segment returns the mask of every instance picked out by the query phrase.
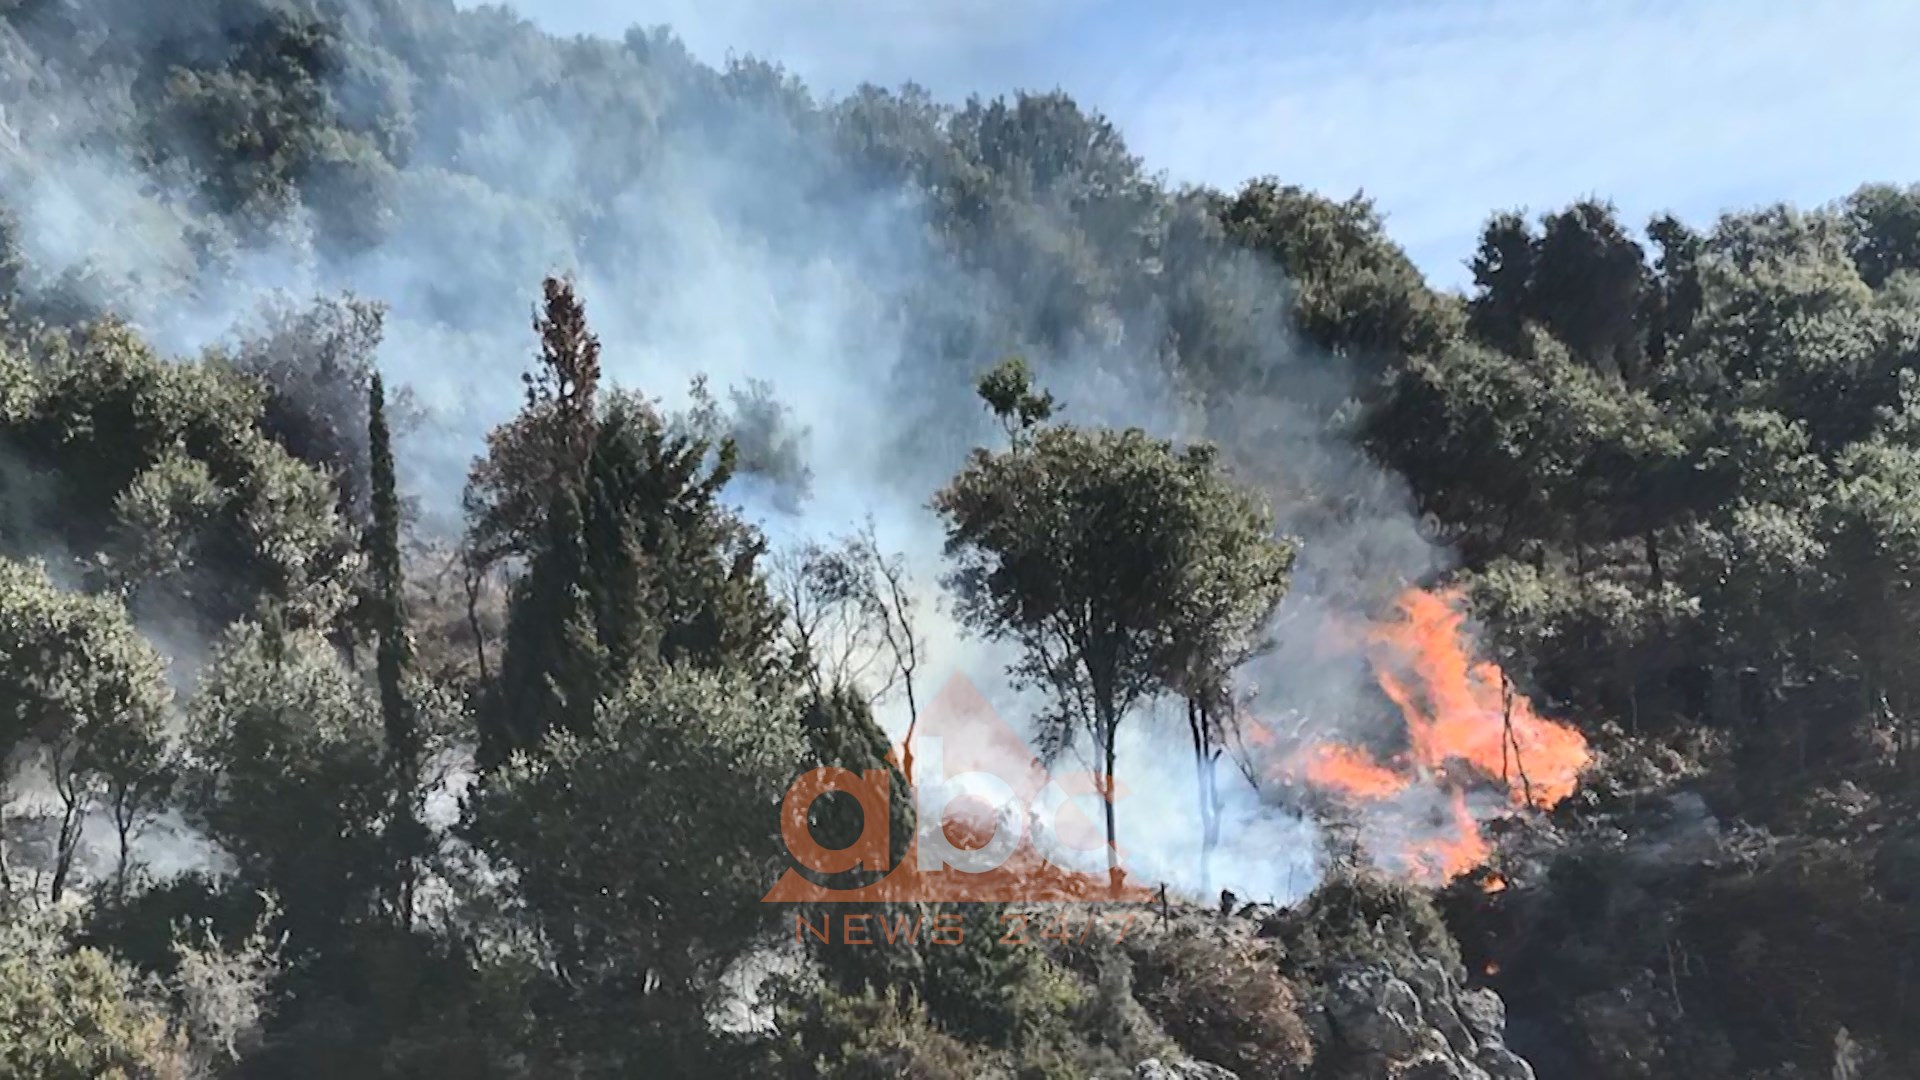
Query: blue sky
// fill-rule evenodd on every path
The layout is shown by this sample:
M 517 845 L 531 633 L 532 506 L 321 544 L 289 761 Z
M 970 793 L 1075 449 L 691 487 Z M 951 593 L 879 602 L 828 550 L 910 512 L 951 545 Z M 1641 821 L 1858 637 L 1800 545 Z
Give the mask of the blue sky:
M 1493 208 L 1544 210 L 1592 193 L 1613 199 L 1635 222 L 1663 209 L 1705 222 L 1720 210 L 1776 201 L 1824 203 L 1869 180 L 1920 181 L 1919 3 L 1914 0 L 1668 0 L 1049 0 L 521 0 L 512 6 L 555 32 L 616 34 L 633 24 L 673 26 L 697 53 L 717 61 L 731 51 L 777 59 L 823 91 L 916 80 L 944 97 L 1060 87 L 1113 118 L 1151 168 L 1177 180 L 1227 186 L 1263 173 L 1339 196 L 1365 189 L 1388 215 L 1389 229 L 1439 285 L 1461 285 L 1478 225 Z

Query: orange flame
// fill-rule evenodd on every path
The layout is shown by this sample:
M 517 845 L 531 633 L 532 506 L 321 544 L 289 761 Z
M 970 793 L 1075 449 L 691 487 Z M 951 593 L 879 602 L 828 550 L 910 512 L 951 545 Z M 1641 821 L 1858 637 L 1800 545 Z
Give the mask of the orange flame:
M 1376 801 L 1390 799 L 1402 793 L 1412 782 L 1410 777 L 1378 763 L 1364 751 L 1338 744 L 1325 744 L 1310 748 L 1297 759 L 1296 766 L 1307 781 L 1317 787 L 1353 800 Z
M 1416 877 L 1438 885 L 1480 867 L 1492 853 L 1466 800 L 1469 788 L 1497 789 L 1514 808 L 1550 809 L 1572 793 L 1589 758 L 1588 744 L 1578 730 L 1540 716 L 1495 662 L 1474 658 L 1467 629 L 1464 596 L 1458 588 L 1434 591 L 1411 589 L 1398 598 L 1398 619 L 1373 627 L 1367 636 L 1374 673 L 1383 692 L 1396 705 L 1407 728 L 1407 754 L 1385 762 L 1363 750 L 1339 744 L 1320 744 L 1301 750 L 1288 760 L 1284 771 L 1347 802 L 1386 802 L 1426 782 L 1446 797 L 1447 812 L 1437 836 L 1403 842 L 1405 850 L 1382 853 Z M 1505 880 L 1494 877 L 1488 891 L 1506 888 Z
M 1450 794 L 1450 815 L 1454 834 L 1451 838 L 1441 837 L 1428 841 L 1412 852 L 1410 862 L 1422 872 L 1419 876 L 1427 880 L 1443 882 L 1449 881 L 1478 867 L 1490 857 L 1491 850 L 1468 807 L 1464 792 L 1455 788 Z
M 1432 769 L 1443 770 L 1449 761 L 1465 761 L 1488 777 L 1498 777 L 1515 803 L 1548 810 L 1572 793 L 1589 758 L 1586 741 L 1575 729 L 1539 717 L 1526 697 L 1517 692 L 1496 663 L 1471 659 L 1464 627 L 1463 596 L 1458 588 L 1435 593 L 1415 589 L 1403 594 L 1398 603 L 1403 619 L 1376 628 L 1372 639 L 1379 648 L 1373 665 L 1383 691 L 1397 704 L 1406 721 L 1414 759 Z

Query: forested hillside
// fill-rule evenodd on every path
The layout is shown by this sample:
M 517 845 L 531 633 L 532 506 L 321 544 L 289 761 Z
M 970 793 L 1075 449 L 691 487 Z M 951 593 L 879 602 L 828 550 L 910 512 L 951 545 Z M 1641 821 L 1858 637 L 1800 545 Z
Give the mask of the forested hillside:
M 1624 221 L 1605 201 L 1489 214 L 1463 294 L 1432 289 L 1365 198 L 1335 199 L 1260 177 L 1233 191 L 1175 188 L 1145 169 L 1110 123 L 1058 92 L 944 104 L 911 86 L 821 99 L 770 62 L 700 63 L 667 30 L 556 40 L 505 10 L 415 0 L 0 0 L 0 747 L 10 760 L 0 824 L 0 1077 L 1288 1077 L 1907 1078 L 1920 1071 L 1920 675 L 1920 188 L 1870 184 L 1830 206 L 1732 208 L 1717 221 Z M 915 785 L 914 726 L 939 722 L 955 672 L 969 677 L 1047 763 L 1079 762 L 1133 790 L 1094 825 L 1130 861 L 1089 868 L 1118 898 L 1039 914 L 1026 941 L 1006 932 L 1032 905 L 880 899 L 871 914 L 966 930 L 882 947 L 819 943 L 765 896 L 789 864 L 780 808 L 796 776 L 829 765 Z M 818 802 L 805 826 L 844 846 L 862 827 L 846 798 Z M 892 802 L 894 855 L 917 825 L 905 798 Z

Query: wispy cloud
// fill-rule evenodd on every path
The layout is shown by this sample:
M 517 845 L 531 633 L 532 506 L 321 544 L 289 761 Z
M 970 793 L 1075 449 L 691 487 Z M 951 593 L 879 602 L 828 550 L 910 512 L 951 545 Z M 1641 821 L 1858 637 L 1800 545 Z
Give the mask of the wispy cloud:
M 1121 121 L 1136 148 L 1175 176 L 1225 185 L 1262 172 L 1338 194 L 1366 188 L 1389 214 L 1392 231 L 1437 280 L 1457 283 L 1478 223 L 1490 209 L 1524 206 L 1539 210 L 1591 193 L 1612 197 L 1635 219 L 1667 207 L 1698 219 L 1727 206 L 1777 200 L 1824 202 L 1869 179 L 1920 179 L 1920 99 L 1911 92 L 1910 42 L 1920 39 L 1920 6 L 1893 0 L 1812 5 L 1761 0 L 1686 0 L 1670 4 L 1456 0 L 1431 6 L 1374 5 L 1366 15 L 1317 16 L 1307 5 L 1280 5 L 1257 29 L 1220 27 L 1180 37 L 1161 82 L 1131 86 L 1121 77 L 1085 86 Z

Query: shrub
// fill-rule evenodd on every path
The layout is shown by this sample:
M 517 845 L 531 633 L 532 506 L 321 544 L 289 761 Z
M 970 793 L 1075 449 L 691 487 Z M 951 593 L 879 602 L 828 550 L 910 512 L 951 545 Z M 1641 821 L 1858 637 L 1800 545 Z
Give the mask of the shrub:
M 985 1055 L 934 1027 L 923 1007 L 869 989 L 853 995 L 825 987 L 802 1002 L 791 1003 L 779 1011 L 778 1025 L 782 1035 L 771 1046 L 771 1075 L 826 1080 L 969 1080 L 982 1074 L 990 1060 Z
M 1189 1055 L 1250 1077 L 1298 1076 L 1311 1063 L 1313 1051 L 1294 986 L 1279 973 L 1270 949 L 1263 945 L 1227 943 L 1188 923 L 1167 933 L 1145 937 L 1134 951 L 1134 994 L 1144 1008 Z
M 1322 975 L 1348 965 L 1383 963 L 1398 970 L 1414 959 L 1437 959 L 1457 971 L 1462 961 L 1459 946 L 1426 891 L 1365 872 L 1332 876 L 1298 907 L 1272 917 L 1264 931 L 1279 941 L 1284 951 L 1284 969 L 1297 978 Z

